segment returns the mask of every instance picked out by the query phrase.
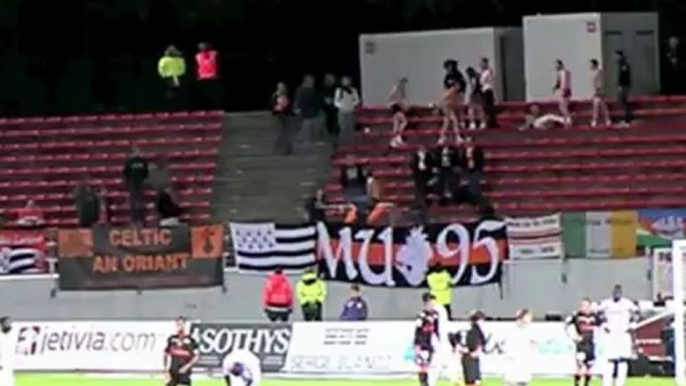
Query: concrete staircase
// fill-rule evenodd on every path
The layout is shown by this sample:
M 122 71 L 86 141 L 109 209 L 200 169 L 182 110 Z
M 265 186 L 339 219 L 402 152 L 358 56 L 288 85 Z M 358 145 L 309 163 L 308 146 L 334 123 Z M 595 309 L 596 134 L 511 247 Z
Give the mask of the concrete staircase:
M 295 144 L 293 154 L 289 156 L 277 154 L 274 149 L 278 133 L 278 127 L 270 113 L 266 112 L 230 114 L 225 118 L 212 203 L 212 213 L 214 221 L 257 221 L 271 220 L 285 222 L 293 222 L 302 221 L 304 217 L 303 204 L 305 199 L 326 182 L 329 175 L 331 149 L 328 144 L 313 145 Z

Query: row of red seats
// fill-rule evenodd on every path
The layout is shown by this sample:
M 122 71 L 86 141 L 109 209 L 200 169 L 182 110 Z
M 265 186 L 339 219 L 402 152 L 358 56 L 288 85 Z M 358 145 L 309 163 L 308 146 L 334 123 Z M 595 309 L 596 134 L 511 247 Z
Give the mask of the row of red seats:
M 127 139 L 119 140 L 81 141 L 47 142 L 20 143 L 8 144 L 0 144 L 0 151 L 21 151 L 44 150 L 58 150 L 62 151 L 83 150 L 90 150 L 97 151 L 104 148 L 108 150 L 115 148 L 129 148 L 133 146 L 166 146 L 187 145 L 218 144 L 221 140 L 221 136 L 197 137 L 177 137 L 147 138 L 143 138 L 132 140 Z
M 637 95 L 630 98 L 630 103 L 635 104 L 658 104 L 662 106 L 669 104 L 686 103 L 686 96 L 682 95 Z M 509 110 L 526 109 L 532 102 L 520 101 L 507 101 L 498 103 L 498 107 L 503 110 Z M 377 113 L 389 110 L 387 105 L 366 105 L 361 107 L 361 112 Z M 542 107 L 556 108 L 559 103 L 557 100 L 552 99 L 550 100 L 540 101 L 534 102 Z M 590 109 L 591 101 L 588 99 L 572 100 L 572 106 L 582 106 Z M 609 101 L 609 105 L 614 107 L 618 104 L 613 101 Z M 426 106 L 412 106 L 419 108 L 426 108 Z
M 482 185 L 487 185 L 493 188 L 502 189 L 521 189 L 526 187 L 574 185 L 576 187 L 587 185 L 593 186 L 613 184 L 654 184 L 686 180 L 686 173 L 644 173 L 640 174 L 630 173 L 629 174 L 593 175 L 567 176 L 500 177 L 490 177 L 486 180 L 482 181 Z M 382 181 L 382 186 L 385 191 L 404 190 L 410 190 L 414 189 L 414 183 L 410 180 L 407 179 L 403 180 L 388 180 Z M 326 187 L 326 192 L 330 194 L 336 194 L 342 190 L 341 184 L 335 183 L 329 183 Z
M 486 166 L 484 171 L 488 174 L 501 173 L 530 173 L 553 172 L 590 172 L 620 170 L 652 169 L 669 168 L 682 168 L 686 167 L 686 160 L 661 160 L 651 161 L 643 161 L 591 162 L 556 163 L 529 165 L 510 165 L 506 164 L 494 166 Z M 411 173 L 408 167 L 396 168 L 381 166 L 373 169 L 375 177 L 394 177 L 410 177 Z M 334 171 L 333 178 L 337 175 Z
M 65 137 L 96 136 L 100 137 L 109 136 L 126 136 L 128 137 L 136 135 L 182 135 L 193 132 L 210 133 L 215 133 L 220 131 L 222 126 L 221 123 L 196 123 L 192 124 L 168 124 L 152 125 L 108 127 L 61 128 L 63 129 L 46 128 L 44 129 L 23 128 L 25 129 L 0 130 L 0 138 L 23 138 L 46 137 L 54 137 L 58 138 Z
M 21 164 L 47 162 L 53 164 L 61 162 L 88 161 L 102 164 L 115 162 L 121 165 L 131 154 L 127 152 L 118 152 L 116 153 L 70 153 L 51 155 L 31 155 L 9 156 L 0 156 L 0 163 L 10 164 L 17 163 Z M 143 156 L 150 160 L 154 160 L 163 157 L 170 160 L 186 160 L 190 159 L 197 160 L 210 157 L 216 157 L 219 151 L 215 148 L 213 149 L 202 150 L 198 149 L 185 151 L 155 152 L 142 152 Z
M 510 161 L 523 160 L 534 160 L 538 159 L 545 160 L 568 159 L 591 157 L 621 157 L 644 156 L 681 155 L 686 155 L 686 147 L 682 146 L 677 147 L 647 148 L 629 149 L 594 149 L 533 151 L 491 151 L 484 156 L 488 160 Z M 356 157 L 354 161 L 367 165 L 381 165 L 391 167 L 400 164 L 407 164 L 410 159 L 409 155 L 393 155 L 391 156 L 369 157 Z M 333 165 L 342 165 L 349 164 L 349 159 L 340 159 L 335 161 Z
M 10 180 L 0 181 L 0 189 L 6 189 L 19 191 L 32 190 L 51 190 L 70 191 L 78 185 L 79 179 L 72 179 L 70 180 L 26 180 L 14 181 Z M 205 175 L 199 175 L 195 174 L 189 175 L 177 175 L 171 178 L 172 182 L 175 186 L 184 185 L 206 185 L 211 184 L 214 180 L 214 176 L 211 172 Z M 116 188 L 124 186 L 124 182 L 122 178 L 96 178 L 89 180 L 92 185 L 96 187 Z
M 136 121 L 157 119 L 158 120 L 177 120 L 207 118 L 219 118 L 223 116 L 224 111 L 180 111 L 178 112 L 164 112 L 129 114 L 131 113 L 114 114 L 72 116 L 30 117 L 8 118 L 0 118 L 0 125 L 48 124 L 71 123 L 89 123 L 115 121 Z
M 686 108 L 679 108 L 659 109 L 637 110 L 633 112 L 634 116 L 640 118 L 656 117 L 675 116 L 680 116 L 686 113 Z M 440 124 L 443 118 L 434 114 L 420 116 L 416 114 L 412 114 L 408 118 L 409 123 L 414 125 L 425 124 Z M 359 117 L 357 121 L 359 125 L 390 125 L 392 121 L 391 115 L 385 116 Z M 524 122 L 525 117 L 525 112 L 501 114 L 498 115 L 498 121 L 511 124 Z M 574 119 L 584 118 L 589 120 L 591 116 L 591 111 L 573 112 Z M 622 112 L 612 110 L 611 115 L 616 118 L 621 116 Z
M 46 216 L 56 217 L 60 216 L 65 217 L 75 216 L 76 214 L 75 206 L 73 205 L 41 205 L 40 208 Z M 195 202 L 181 201 L 180 206 L 185 209 L 208 209 L 210 205 L 209 201 L 193 201 Z M 117 214 L 128 213 L 131 207 L 127 204 L 113 204 L 109 206 L 113 213 Z M 20 208 L 12 208 L 8 209 L 6 208 L 0 211 L 0 213 L 11 213 Z M 146 203 L 146 210 L 154 211 L 154 203 Z
M 608 188 L 563 189 L 557 189 L 545 190 L 541 189 L 535 190 L 506 190 L 489 192 L 488 197 L 494 200 L 514 200 L 518 201 L 529 198 L 554 199 L 581 198 L 579 199 L 592 198 L 606 198 L 606 196 L 635 196 L 658 195 L 677 195 L 686 194 L 686 186 L 653 186 L 649 187 L 630 187 Z M 385 200 L 396 203 L 401 203 L 406 204 L 411 203 L 414 199 L 414 193 L 407 193 L 403 194 L 388 194 L 384 196 Z M 346 201 L 342 195 L 337 194 L 328 197 L 328 200 L 333 203 L 343 203 Z
M 122 165 L 116 166 L 92 166 L 70 167 L 38 167 L 7 169 L 0 169 L 0 177 L 21 176 L 36 176 L 49 177 L 53 175 L 83 175 L 112 174 L 121 175 L 122 171 Z M 198 172 L 212 173 L 217 163 L 213 162 L 191 162 L 185 163 L 171 164 L 170 169 L 174 172 Z
M 76 217 L 66 217 L 64 218 L 47 218 L 45 221 L 45 225 L 49 227 L 72 227 L 77 226 L 77 221 Z M 185 213 L 181 215 L 182 221 L 199 223 L 200 222 L 206 222 L 210 220 L 210 215 L 207 213 Z M 130 224 L 130 216 L 121 214 L 119 215 L 114 215 L 110 222 L 112 224 L 117 225 Z M 148 215 L 146 218 L 146 224 L 154 224 L 157 220 L 156 216 L 152 215 Z M 16 226 L 16 221 L 10 221 L 7 226 L 12 227 Z
M 47 194 L 39 193 L 31 194 L 18 194 L 6 195 L 0 194 L 0 204 L 6 207 L 15 206 L 24 206 L 28 200 L 33 200 L 37 205 L 42 206 L 43 204 L 60 202 L 73 203 L 74 197 L 69 193 L 51 193 Z M 197 197 L 203 197 L 207 198 L 212 192 L 212 188 L 187 188 L 185 189 L 175 190 L 176 195 L 181 199 L 185 199 Z M 119 186 L 120 190 L 107 191 L 105 197 L 109 199 L 128 199 L 129 193 L 123 189 L 124 188 Z M 152 190 L 145 190 L 144 195 L 149 198 L 154 198 L 156 193 Z

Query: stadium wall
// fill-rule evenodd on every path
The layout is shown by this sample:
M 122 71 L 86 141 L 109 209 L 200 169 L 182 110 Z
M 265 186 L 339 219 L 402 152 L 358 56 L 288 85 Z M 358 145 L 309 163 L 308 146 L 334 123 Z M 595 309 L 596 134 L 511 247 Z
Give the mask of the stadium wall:
M 50 297 L 56 280 L 47 278 L 6 277 L 0 280 L 0 310 L 18 319 L 30 320 L 158 320 L 183 315 L 204 320 L 263 320 L 264 316 L 261 307 L 261 291 L 264 281 L 263 277 L 232 272 L 226 274 L 227 292 L 223 293 L 220 289 L 167 290 L 131 291 L 60 292 Z M 481 308 L 493 316 L 511 317 L 518 308 L 525 306 L 532 308 L 540 315 L 556 311 L 567 313 L 575 309 L 580 298 L 587 296 L 601 298 L 609 296 L 613 283 L 623 284 L 627 295 L 637 299 L 650 299 L 652 288 L 648 273 L 650 266 L 648 257 L 623 260 L 571 260 L 564 264 L 557 260 L 524 261 L 510 262 L 506 264 L 501 288 L 494 286 L 455 289 L 453 307 L 459 315 L 465 315 L 470 309 Z M 363 293 L 370 305 L 370 319 L 405 319 L 415 316 L 419 303 L 420 289 L 366 288 Z M 343 302 L 349 296 L 349 285 L 345 283 L 328 283 L 329 295 L 325 307 L 325 319 L 337 319 Z M 294 319 L 299 320 L 301 312 L 297 311 Z M 566 284 L 562 279 L 563 273 L 566 277 Z

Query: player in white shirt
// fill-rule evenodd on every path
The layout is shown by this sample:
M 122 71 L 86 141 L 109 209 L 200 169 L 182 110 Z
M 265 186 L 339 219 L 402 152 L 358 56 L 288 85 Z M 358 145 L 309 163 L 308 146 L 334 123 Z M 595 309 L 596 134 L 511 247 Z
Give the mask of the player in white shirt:
M 530 327 L 533 317 L 531 311 L 527 309 L 522 309 L 517 312 L 516 317 L 516 327 L 508 334 L 504 343 L 504 352 L 507 363 L 503 375 L 503 379 L 506 385 L 511 386 L 523 386 L 528 385 L 532 378 L 532 374 L 531 365 L 534 361 L 537 346 Z
M 0 386 L 14 386 L 14 366 L 15 346 L 15 342 L 11 334 L 11 320 L 7 316 L 0 318 Z
M 605 332 L 604 341 L 609 343 L 604 345 L 604 356 L 608 361 L 606 365 L 603 369 L 603 386 L 613 386 L 613 381 L 615 386 L 624 386 L 627 378 L 628 368 L 628 361 L 633 357 L 633 335 L 634 323 L 637 319 L 638 313 L 638 308 L 635 302 L 623 296 L 621 285 L 616 285 L 613 289 L 612 297 L 601 302 L 599 309 L 604 321 L 602 328 Z
M 452 351 L 448 335 L 448 324 L 449 320 L 447 311 L 445 307 L 437 302 L 432 294 L 432 306 L 438 317 L 438 334 L 435 338 L 433 346 L 437 348 L 432 365 L 436 367 L 428 372 L 428 386 L 435 386 L 442 375 L 449 379 L 454 380 L 454 374 L 448 370 L 451 368 L 451 353 Z
M 261 365 L 258 357 L 248 350 L 238 349 L 228 353 L 224 359 L 223 364 L 223 372 L 227 386 L 258 386 L 261 380 Z

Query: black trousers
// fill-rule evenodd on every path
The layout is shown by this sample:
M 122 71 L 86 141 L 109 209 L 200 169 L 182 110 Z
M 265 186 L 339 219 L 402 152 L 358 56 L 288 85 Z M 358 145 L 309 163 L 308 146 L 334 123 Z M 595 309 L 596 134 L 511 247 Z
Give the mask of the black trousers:
M 483 107 L 487 122 L 487 127 L 492 128 L 497 128 L 498 126 L 496 115 L 495 99 L 494 90 L 487 90 L 483 92 Z
M 139 186 L 132 183 L 129 187 L 130 213 L 132 222 L 140 225 L 144 224 L 145 216 L 145 206 L 143 190 L 143 186 Z
M 628 123 L 632 121 L 633 117 L 631 108 L 629 100 L 630 89 L 625 87 L 620 87 L 618 91 L 618 102 L 623 113 L 623 121 Z
M 309 303 L 302 306 L 303 319 L 306 321 L 322 321 L 322 302 L 316 302 L 314 303 Z
M 292 310 L 273 310 L 267 309 L 266 308 L 265 313 L 268 319 L 272 322 L 288 322 L 290 317 L 291 311 Z
M 277 140 L 275 144 L 275 151 L 283 155 L 288 155 L 292 154 L 293 150 L 292 144 L 294 132 L 293 127 L 293 123 L 291 119 L 288 115 L 284 114 L 275 114 L 274 116 L 277 124 L 277 128 L 278 132 Z

